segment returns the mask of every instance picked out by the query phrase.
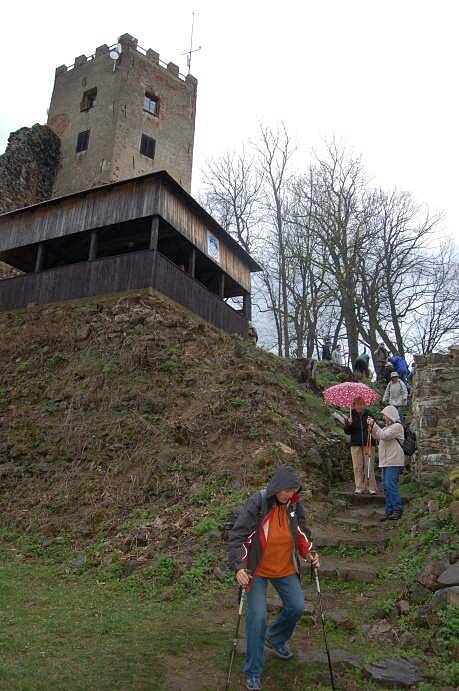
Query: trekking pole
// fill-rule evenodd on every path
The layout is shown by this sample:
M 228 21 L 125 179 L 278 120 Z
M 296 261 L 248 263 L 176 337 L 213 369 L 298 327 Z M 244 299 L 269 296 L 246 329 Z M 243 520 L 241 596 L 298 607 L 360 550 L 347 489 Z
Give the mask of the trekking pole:
M 230 656 L 227 674 L 225 687 L 225 691 L 227 691 L 230 687 L 231 675 L 233 663 L 237 648 L 240 625 L 246 593 L 245 588 L 240 587 L 239 592 L 239 604 L 237 620 L 235 630 Z
M 327 640 L 325 622 L 325 616 L 322 602 L 320 584 L 318 574 L 318 569 L 311 564 L 311 577 L 315 582 L 318 597 L 321 621 L 322 625 L 323 635 L 324 641 L 327 657 L 332 690 L 335 691 L 336 690 L 330 654 Z

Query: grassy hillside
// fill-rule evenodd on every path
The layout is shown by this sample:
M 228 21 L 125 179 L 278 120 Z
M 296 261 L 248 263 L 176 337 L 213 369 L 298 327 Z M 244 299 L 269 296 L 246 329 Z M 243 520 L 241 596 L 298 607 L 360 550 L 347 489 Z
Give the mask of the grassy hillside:
M 302 469 L 306 495 L 325 490 L 333 464 L 339 466 L 336 430 L 319 398 L 292 379 L 287 363 L 238 338 L 230 338 L 156 294 L 142 293 L 42 307 L 0 315 L 0 369 L 1 373 L 0 502 L 3 524 L 42 532 L 51 538 L 64 535 L 76 544 L 107 538 L 122 539 L 119 534 L 148 523 L 143 543 L 162 542 L 171 533 L 181 540 L 206 532 L 220 517 L 266 480 L 277 461 L 289 459 Z

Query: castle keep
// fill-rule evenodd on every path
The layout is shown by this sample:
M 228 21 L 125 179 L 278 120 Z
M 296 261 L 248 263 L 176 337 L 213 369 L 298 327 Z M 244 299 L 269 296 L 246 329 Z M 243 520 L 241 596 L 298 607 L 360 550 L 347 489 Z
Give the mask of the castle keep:
M 46 131 L 56 140 L 57 174 L 48 176 L 46 189 L 52 191 L 50 199 L 35 204 L 36 196 L 0 216 L 0 283 L 0 310 L 21 308 L 33 303 L 45 303 L 144 288 L 156 289 L 217 326 L 231 333 L 246 334 L 251 314 L 251 272 L 261 270 L 256 261 L 190 196 L 197 82 L 191 75 L 183 78 L 175 64 L 161 62 L 156 52 L 139 48 L 137 40 L 125 33 L 115 46 L 100 46 L 92 57 L 79 56 L 72 67 L 60 66 L 57 70 Z M 12 148 L 7 158 L 17 156 Z M 238 307 L 231 301 L 239 297 Z
M 197 80 L 191 75 L 184 77 L 174 63 L 163 64 L 157 52 L 140 48 L 136 39 L 127 33 L 119 37 L 118 46 L 101 45 L 92 56 L 79 55 L 71 67 L 62 65 L 57 68 L 48 117 L 48 125 L 61 139 L 61 163 L 54 183 L 53 196 L 60 196 L 103 184 L 130 178 L 165 169 L 185 190 L 190 191 L 192 168 L 196 104 Z

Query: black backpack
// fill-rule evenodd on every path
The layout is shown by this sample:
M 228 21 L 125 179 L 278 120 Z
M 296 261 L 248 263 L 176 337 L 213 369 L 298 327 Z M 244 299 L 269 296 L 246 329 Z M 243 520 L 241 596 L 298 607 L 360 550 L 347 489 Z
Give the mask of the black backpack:
M 416 452 L 417 448 L 417 438 L 415 433 L 406 426 L 404 429 L 404 442 L 402 443 L 398 440 L 397 440 L 404 452 L 405 456 L 411 457 Z

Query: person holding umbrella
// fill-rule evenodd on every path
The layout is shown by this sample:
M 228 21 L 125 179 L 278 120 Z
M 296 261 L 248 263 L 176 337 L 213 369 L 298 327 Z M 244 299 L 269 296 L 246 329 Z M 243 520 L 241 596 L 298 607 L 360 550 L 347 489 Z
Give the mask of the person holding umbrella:
M 373 495 L 376 494 L 377 488 L 376 480 L 374 470 L 375 442 L 371 437 L 367 423 L 369 416 L 363 397 L 359 396 L 353 400 L 351 415 L 347 419 L 344 428 L 345 433 L 350 435 L 350 444 L 353 467 L 355 488 L 355 494 L 361 494 L 367 492 Z
M 349 408 L 349 416 L 345 424 L 345 431 L 351 435 L 351 452 L 353 461 L 355 484 L 355 491 L 358 495 L 367 489 L 372 494 L 376 494 L 376 484 L 373 467 L 374 459 L 374 447 L 371 442 L 371 437 L 365 428 L 367 424 L 368 414 L 365 407 L 374 403 L 380 399 L 380 394 L 369 386 L 359 382 L 346 382 L 327 388 L 323 393 L 323 397 L 326 404 Z

